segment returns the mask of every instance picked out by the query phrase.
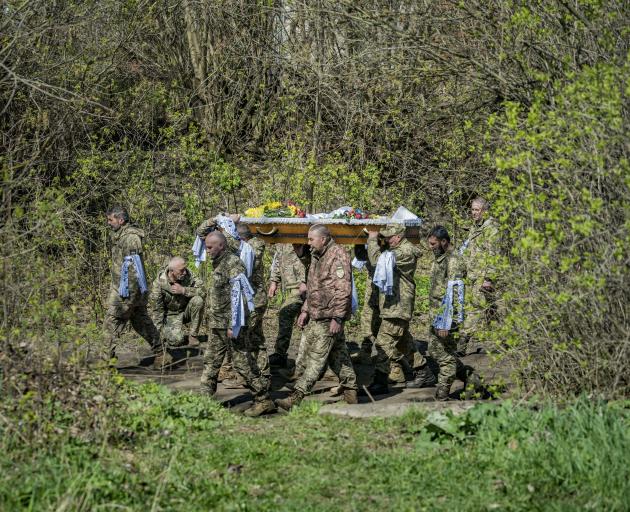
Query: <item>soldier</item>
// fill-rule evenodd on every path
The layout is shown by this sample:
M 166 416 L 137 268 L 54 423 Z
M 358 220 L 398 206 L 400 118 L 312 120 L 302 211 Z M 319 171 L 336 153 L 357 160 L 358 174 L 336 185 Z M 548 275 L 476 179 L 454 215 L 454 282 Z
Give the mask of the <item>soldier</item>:
M 207 286 L 207 305 L 206 309 L 210 333 L 208 347 L 204 355 L 204 367 L 201 379 L 201 389 L 212 396 L 216 393 L 219 371 L 227 350 L 231 345 L 234 369 L 244 378 L 247 387 L 254 396 L 254 405 L 244 413 L 253 417 L 269 412 L 275 411 L 275 406 L 269 397 L 270 379 L 258 365 L 259 357 L 256 347 L 249 348 L 249 337 L 246 326 L 239 325 L 240 308 L 238 290 L 235 286 L 241 279 L 245 279 L 245 268 L 238 256 L 228 249 L 226 237 L 220 232 L 215 230 L 207 235 L 205 239 L 206 250 L 212 261 L 213 268 L 211 285 Z
M 491 259 L 496 253 L 496 245 L 498 241 L 498 227 L 494 219 L 489 217 L 488 210 L 489 204 L 483 197 L 477 197 L 472 201 L 471 208 L 472 225 L 467 238 L 459 249 L 465 263 L 467 276 L 466 283 L 466 298 L 467 302 L 466 315 L 458 347 L 458 351 L 461 355 L 465 355 L 475 333 L 487 326 L 496 312 L 495 293 L 495 273 Z
M 161 343 L 165 347 L 167 352 L 160 362 L 164 364 L 170 362 L 169 349 L 180 347 L 186 343 L 183 325 L 188 323 L 189 327 L 188 341 L 190 345 L 199 345 L 198 339 L 199 329 L 202 317 L 205 293 L 202 288 L 203 282 L 188 270 L 185 259 L 178 257 L 173 257 L 166 268 L 159 273 L 152 286 L 149 298 L 149 310 L 154 323 L 160 334 Z
M 372 365 L 372 348 L 378 333 L 381 321 L 380 317 L 379 298 L 379 289 L 373 282 L 375 266 L 369 260 L 367 253 L 367 249 L 362 245 L 355 245 L 355 261 L 352 263 L 360 269 L 364 267 L 367 271 L 368 277 L 365 287 L 363 307 L 361 312 L 360 321 L 360 329 L 361 343 L 359 352 L 356 355 L 356 362 L 366 365 Z M 355 361 L 354 355 L 352 360 Z
M 415 371 L 425 365 L 425 360 L 418 352 L 413 338 L 409 330 L 409 325 L 415 308 L 415 284 L 414 275 L 420 251 L 405 238 L 405 227 L 401 224 L 389 224 L 379 232 L 370 231 L 368 237 L 368 254 L 371 265 L 378 266 L 379 258 L 385 256 L 385 251 L 392 251 L 395 261 L 392 274 L 391 289 L 379 294 L 379 302 L 381 323 L 375 343 L 377 351 L 373 383 L 369 388 L 372 394 L 383 394 L 388 392 L 388 379 L 394 382 L 402 383 L 406 381 L 402 364 L 406 356 L 411 359 Z M 379 244 L 379 234 L 383 243 Z
M 428 235 L 428 245 L 434 254 L 435 260 L 432 266 L 429 296 L 429 317 L 431 321 L 429 347 L 429 354 L 437 363 L 439 370 L 437 381 L 436 400 L 448 400 L 451 386 L 456 377 L 464 381 L 465 387 L 469 380 L 477 390 L 480 386 L 480 380 L 470 367 L 465 367 L 459 359 L 456 353 L 459 330 L 464 312 L 463 291 L 462 287 L 465 276 L 465 268 L 461 257 L 458 252 L 454 251 L 450 243 L 450 237 L 446 229 L 442 226 L 435 226 Z M 446 300 L 447 296 L 450 286 L 450 299 Z
M 119 338 L 126 324 L 130 322 L 135 331 L 145 339 L 157 355 L 161 350 L 158 333 L 147 312 L 147 286 L 142 257 L 142 240 L 145 234 L 141 229 L 129 225 L 129 215 L 126 209 L 120 206 L 116 206 L 107 211 L 107 222 L 111 229 L 112 253 L 111 283 L 104 323 L 104 328 L 109 344 L 109 357 L 114 359 Z
M 306 295 L 307 262 L 304 258 L 307 248 L 300 244 L 282 244 L 277 246 L 270 274 L 270 283 L 268 294 L 270 298 L 276 295 L 279 283 L 284 295 L 283 302 L 278 313 L 278 334 L 275 346 L 275 352 L 269 357 L 271 366 L 287 368 L 287 355 L 291 340 L 295 321 L 301 311 Z
M 247 276 L 254 290 L 254 302 L 255 310 L 250 314 L 248 331 L 249 339 L 249 348 L 253 353 L 257 353 L 259 358 L 257 362 L 259 368 L 265 375 L 270 376 L 269 364 L 263 327 L 263 320 L 267 307 L 267 297 L 264 276 L 263 260 L 265 251 L 265 243 L 257 237 L 253 237 L 248 225 L 241 223 L 237 223 L 237 231 L 241 241 L 241 261 L 248 261 L 248 257 L 243 254 L 246 248 L 242 244 L 248 244 L 251 248 L 251 256 L 253 256 L 251 263 L 251 275 Z
M 352 292 L 350 259 L 346 251 L 334 242 L 327 227 L 317 223 L 309 229 L 308 238 L 312 256 L 307 282 L 307 296 L 297 321 L 298 326 L 304 328 L 308 322 L 306 337 L 305 360 L 305 369 L 296 382 L 293 393 L 287 398 L 275 401 L 278 406 L 287 410 L 300 403 L 306 394 L 310 392 L 327 363 L 339 379 L 345 401 L 350 404 L 358 403 L 356 377 L 344 338 L 343 323 L 351 317 L 351 300 Z

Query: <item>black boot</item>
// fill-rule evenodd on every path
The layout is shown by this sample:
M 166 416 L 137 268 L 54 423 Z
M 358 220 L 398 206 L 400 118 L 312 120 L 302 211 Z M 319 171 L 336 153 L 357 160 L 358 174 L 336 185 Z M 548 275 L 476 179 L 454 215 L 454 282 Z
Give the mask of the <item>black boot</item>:
M 425 364 L 424 366 L 417 370 L 413 381 L 407 383 L 406 388 L 414 388 L 416 389 L 426 387 L 431 387 L 435 386 L 437 382 L 437 378 L 430 368 L 428 364 Z
M 377 370 L 375 370 L 372 384 L 369 385 L 367 389 L 371 395 L 381 395 L 389 393 L 388 380 L 388 375 Z
M 269 356 L 269 365 L 273 367 L 286 368 L 287 368 L 287 354 L 274 353 Z

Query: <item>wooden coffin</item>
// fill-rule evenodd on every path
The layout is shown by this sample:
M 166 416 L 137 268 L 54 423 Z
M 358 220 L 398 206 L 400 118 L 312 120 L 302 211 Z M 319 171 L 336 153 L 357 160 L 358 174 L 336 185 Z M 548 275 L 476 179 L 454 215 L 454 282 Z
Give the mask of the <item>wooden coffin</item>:
M 412 243 L 420 243 L 420 231 L 421 219 L 406 220 L 402 221 L 394 220 L 385 217 L 374 219 L 354 219 L 350 220 L 338 219 L 292 218 L 241 217 L 240 221 L 249 225 L 252 233 L 267 243 L 286 243 L 307 244 L 307 232 L 312 224 L 323 224 L 328 227 L 337 244 L 352 245 L 367 244 L 368 230 L 379 230 L 389 223 L 398 223 L 406 226 L 406 236 Z

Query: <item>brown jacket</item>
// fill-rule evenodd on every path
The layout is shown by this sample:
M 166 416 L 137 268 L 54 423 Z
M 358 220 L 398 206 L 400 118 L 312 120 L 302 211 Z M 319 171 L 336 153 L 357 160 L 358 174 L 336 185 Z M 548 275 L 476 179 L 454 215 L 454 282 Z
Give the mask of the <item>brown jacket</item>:
M 351 279 L 352 273 L 349 254 L 332 240 L 323 249 L 322 254 L 317 254 L 313 252 L 307 280 L 307 298 L 302 308 L 302 312 L 307 312 L 312 320 L 316 320 L 337 318 L 349 319 L 351 315 L 351 302 L 352 288 Z

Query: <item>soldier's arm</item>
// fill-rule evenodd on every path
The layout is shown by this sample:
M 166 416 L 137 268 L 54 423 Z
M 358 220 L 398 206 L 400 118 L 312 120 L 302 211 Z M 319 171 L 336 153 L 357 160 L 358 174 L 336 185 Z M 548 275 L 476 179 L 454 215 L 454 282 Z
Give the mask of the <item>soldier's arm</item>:
M 369 262 L 373 265 L 376 265 L 379 258 L 381 254 L 381 249 L 378 243 L 377 237 L 368 239 L 367 249 Z
M 352 290 L 352 272 L 350 259 L 344 250 L 340 249 L 335 256 L 334 260 L 331 262 L 330 271 L 332 273 L 334 290 L 333 290 L 331 303 L 332 317 L 337 318 L 345 319 L 350 309 Z
M 395 265 L 399 272 L 409 280 L 413 280 L 414 275 L 417 263 L 417 254 L 413 247 L 406 244 L 403 247 L 399 246 L 393 249 L 395 255 L 396 261 Z
M 282 258 L 279 249 L 276 249 L 270 270 L 270 281 L 276 283 L 280 283 L 281 277 L 280 267 L 282 263 Z
M 191 285 L 184 288 L 184 295 L 187 297 L 193 297 L 198 296 L 205 299 L 205 290 L 203 280 L 193 275 L 192 278 Z
M 202 222 L 196 229 L 195 234 L 203 240 L 212 230 L 216 229 L 216 225 L 213 219 L 207 219 Z
M 484 234 L 483 239 L 483 248 L 482 255 L 484 268 L 483 272 L 484 280 L 494 282 L 496 279 L 496 271 L 494 259 L 498 253 L 497 247 L 499 235 L 498 230 L 495 225 L 491 225 Z
M 160 329 L 163 322 L 165 311 L 165 307 L 162 292 L 158 276 L 155 280 L 152 285 L 148 301 L 148 305 L 147 308 L 150 316 L 156 328 Z

